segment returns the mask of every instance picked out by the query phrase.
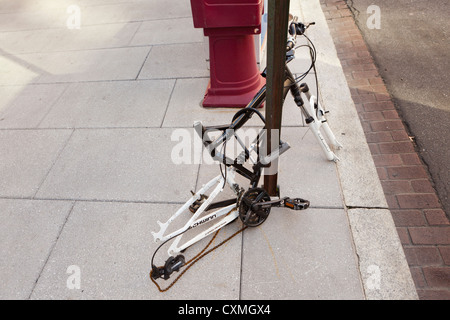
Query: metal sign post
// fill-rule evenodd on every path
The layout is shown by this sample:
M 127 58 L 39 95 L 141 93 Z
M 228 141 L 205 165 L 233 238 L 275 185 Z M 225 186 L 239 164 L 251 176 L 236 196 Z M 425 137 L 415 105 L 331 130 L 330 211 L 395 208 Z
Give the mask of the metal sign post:
M 286 46 L 289 11 L 290 0 L 268 0 L 268 29 L 267 52 L 267 73 L 266 86 L 267 90 L 266 107 L 267 150 L 267 154 L 271 154 L 271 145 L 279 146 L 279 135 L 281 132 L 282 108 L 283 102 L 283 89 L 286 58 Z M 264 182 L 265 190 L 272 196 L 277 196 L 277 181 L 278 177 L 276 173 L 264 176 Z M 278 159 L 271 164 L 278 169 Z M 278 130 L 278 135 L 272 134 L 272 130 Z M 272 144 L 272 139 L 276 139 L 278 143 Z

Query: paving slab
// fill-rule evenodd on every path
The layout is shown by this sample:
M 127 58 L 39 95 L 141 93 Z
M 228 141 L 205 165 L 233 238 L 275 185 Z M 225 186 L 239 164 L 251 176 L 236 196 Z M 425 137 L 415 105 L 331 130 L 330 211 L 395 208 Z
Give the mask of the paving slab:
M 139 75 L 139 79 L 154 79 L 177 78 L 209 77 L 209 71 L 206 67 L 206 54 L 202 43 L 189 43 L 185 44 L 177 44 L 161 46 L 153 46 Z
M 243 249 L 241 299 L 271 300 L 278 299 L 290 300 L 294 299 L 351 300 L 364 299 L 364 292 L 359 277 L 358 263 L 354 252 L 348 220 L 344 209 L 308 209 L 304 211 L 292 211 L 288 209 L 274 208 L 267 219 L 260 227 L 244 230 Z
M 157 45 L 181 43 L 203 42 L 204 40 L 203 29 L 194 29 L 192 16 L 187 18 L 154 20 L 148 21 L 143 21 L 130 43 L 131 46 L 146 45 Z
M 318 142 L 312 133 L 308 128 L 282 128 L 281 135 L 283 141 L 287 141 L 292 147 L 280 157 L 279 170 L 279 181 L 280 189 L 283 195 L 295 198 L 299 197 L 311 201 L 311 206 L 317 208 L 344 208 L 342 201 L 342 192 L 338 174 L 336 164 L 327 160 Z
M 65 8 L 55 12 L 51 10 L 46 10 L 40 9 L 35 11 L 31 10 L 17 11 L 6 12 L 2 13 L 2 19 L 0 19 L 0 31 L 12 31 L 25 30 L 40 29 L 66 25 L 66 20 L 68 16 L 65 11 Z M 9 1 L 2 1 L 2 5 L 4 3 Z
M 194 188 L 198 169 L 198 164 L 175 164 L 172 160 L 172 150 L 180 142 L 171 140 L 172 129 L 97 129 L 75 130 L 73 136 L 48 175 L 45 181 L 37 194 L 37 198 L 100 200 L 135 201 L 170 202 L 178 202 Z
M 57 240 L 72 207 L 74 203 L 65 201 L 45 201 L 10 199 L 0 199 L 0 252 L 3 257 L 0 262 L 0 298 L 4 300 L 17 299 L 23 300 L 29 297 L 40 274 Z
M 25 85 L 35 80 L 43 71 L 35 68 L 30 64 L 26 61 L 14 55 L 10 55 L 3 51 L 0 47 L 0 64 L 2 65 L 2 69 L 0 71 L 0 85 Z
M 152 254 L 159 244 L 154 243 L 150 231 L 158 231 L 156 220 L 166 221 L 179 206 L 173 205 L 93 202 L 77 202 L 41 275 L 30 299 L 149 299 L 153 300 L 174 299 L 192 300 L 197 299 L 238 299 L 239 295 L 240 264 L 241 256 L 241 236 L 239 235 L 195 264 L 169 291 L 161 294 L 149 278 Z M 240 227 L 236 224 L 222 231 L 215 243 L 235 232 Z M 78 270 L 80 277 L 79 288 L 70 285 L 72 270 Z M 156 255 L 155 262 L 158 266 L 168 258 L 164 248 Z M 185 254 L 187 259 L 197 254 L 196 248 L 187 250 Z M 166 281 L 160 279 L 158 282 L 163 289 L 173 280 Z M 207 241 L 203 241 L 200 247 L 206 246 Z M 72 266 L 79 269 L 67 269 Z
M 7 71 L 0 73 L 0 85 L 38 83 L 76 82 L 83 81 L 120 80 L 126 80 L 135 79 L 138 75 L 144 61 L 150 49 L 149 47 L 136 47 L 132 48 L 122 48 L 90 50 L 59 52 L 6 55 L 1 58 L 5 60 Z M 18 74 L 11 75 L 16 72 Z
M 38 85 L 16 86 L 0 86 L 0 95 L 2 98 L 0 101 L 0 128 L 36 128 L 67 88 L 67 84 L 55 84 L 53 85 Z
M 118 23 L 103 25 L 82 26 L 78 29 L 70 29 L 68 28 L 44 30 L 39 32 L 44 33 L 45 34 L 39 36 L 44 37 L 46 32 L 50 32 L 54 34 L 47 35 L 47 39 L 52 39 L 42 48 L 42 52 L 65 51 L 112 48 L 118 48 L 127 47 L 140 25 L 140 22 L 130 22 L 128 23 Z
M 65 27 L 73 11 L 68 10 L 70 5 L 77 5 L 80 10 L 80 17 L 81 27 L 95 25 L 137 21 L 154 20 L 165 18 L 170 18 L 177 19 L 191 16 L 191 12 L 189 0 L 170 0 L 166 1 L 152 0 L 114 1 L 109 2 L 105 1 L 96 1 L 91 3 L 87 1 L 64 1 L 52 2 L 48 1 L 40 1 L 34 4 L 22 4 L 15 7 L 7 4 L 2 14 L 2 18 L 0 21 L 0 31 L 26 30 Z M 9 1 L 1 1 L 6 3 Z
M 189 0 L 168 0 L 164 1 L 156 0 L 140 0 L 138 1 L 132 1 L 111 3 L 107 3 L 81 8 L 81 21 L 82 25 L 88 25 L 105 24 L 121 22 L 142 21 L 165 19 L 174 19 L 174 22 L 181 18 L 189 17 L 192 15 Z
M 74 3 L 70 0 L 61 0 L 57 1 L 49 0 L 39 0 L 37 1 L 23 0 L 21 1 L 2 1 L 2 5 L 0 8 L 0 13 L 10 13 L 15 12 L 19 13 L 30 12 L 35 12 L 41 10 L 47 9 L 48 10 L 58 8 L 66 8 Z M 77 4 L 83 7 L 102 5 L 107 4 L 111 4 L 127 2 L 132 2 L 137 3 L 144 0 L 132 0 L 128 1 L 120 0 L 77 0 Z
M 10 13 L 14 12 L 18 13 L 31 12 L 35 12 L 43 10 L 47 10 L 47 11 L 64 9 L 69 6 L 74 4 L 74 2 L 70 0 L 60 0 L 56 1 L 50 0 L 39 0 L 35 1 L 29 0 L 24 0 L 11 2 L 6 0 L 2 0 L 2 5 L 0 8 L 0 13 Z M 145 6 L 149 6 L 155 5 L 154 1 L 142 0 L 77 0 L 76 4 L 82 8 L 90 9 L 88 8 L 91 7 L 107 5 L 130 4 Z
M 196 120 L 201 121 L 206 125 L 214 125 L 230 123 L 233 115 L 238 110 L 231 110 L 222 108 L 218 109 L 206 109 L 201 106 L 202 101 L 209 81 L 209 77 L 201 77 L 203 78 L 187 79 L 177 79 L 174 89 L 163 124 L 163 127 L 181 128 L 191 128 Z
M 29 198 L 34 196 L 63 149 L 72 134 L 72 130 L 48 130 L 44 131 L 28 130 L 0 130 L 0 165 L 0 197 L 6 197 Z
M 127 46 L 140 26 L 141 22 L 132 22 L 130 23 L 120 23 L 104 25 L 83 26 L 81 29 L 71 29 L 64 27 L 35 30 L 31 30 L 4 32 L 0 32 L 0 40 L 2 44 L 2 50 L 10 54 L 18 54 L 29 53 L 83 50 L 90 49 L 119 48 Z
M 147 80 L 143 81 L 118 81 L 71 83 L 57 102 L 53 105 L 51 109 L 40 123 L 39 128 L 94 128 L 127 127 L 160 127 L 163 120 L 175 80 L 164 80 L 158 81 Z

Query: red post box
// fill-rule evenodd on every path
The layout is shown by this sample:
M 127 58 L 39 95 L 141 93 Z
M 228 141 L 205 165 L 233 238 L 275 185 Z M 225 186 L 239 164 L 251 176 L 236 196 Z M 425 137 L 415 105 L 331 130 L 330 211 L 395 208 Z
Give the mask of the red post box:
M 261 22 L 263 10 L 263 0 L 191 0 L 191 7 L 193 15 L 194 28 L 204 28 L 204 33 L 209 39 L 210 71 L 210 80 L 203 102 L 203 107 L 244 107 L 248 104 L 259 89 L 264 85 L 265 81 L 257 67 L 255 49 L 254 35 L 261 33 Z

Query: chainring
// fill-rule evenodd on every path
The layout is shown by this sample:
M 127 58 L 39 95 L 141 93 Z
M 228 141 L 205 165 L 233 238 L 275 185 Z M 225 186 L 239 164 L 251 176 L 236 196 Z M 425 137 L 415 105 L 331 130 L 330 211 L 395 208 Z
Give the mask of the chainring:
M 272 201 L 269 195 L 263 188 L 251 188 L 243 194 L 239 206 L 239 216 L 244 225 L 251 227 L 255 227 L 261 225 L 267 218 L 269 214 L 271 209 L 270 207 L 266 208 L 255 209 L 254 204 L 263 202 Z

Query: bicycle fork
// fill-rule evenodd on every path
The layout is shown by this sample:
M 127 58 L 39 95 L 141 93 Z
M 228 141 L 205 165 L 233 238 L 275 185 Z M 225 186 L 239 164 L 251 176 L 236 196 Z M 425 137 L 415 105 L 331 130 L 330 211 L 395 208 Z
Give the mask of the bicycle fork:
M 307 124 L 313 133 L 326 156 L 327 159 L 335 162 L 340 160 L 330 148 L 327 142 L 322 135 L 321 128 L 323 128 L 324 133 L 330 143 L 335 147 L 339 149 L 343 147 L 337 140 L 326 120 L 325 115 L 328 112 L 324 110 L 316 100 L 317 98 L 310 93 L 308 85 L 306 83 L 302 83 L 299 87 L 294 83 L 291 87 L 291 92 L 297 105 L 301 110 L 305 118 Z M 304 93 L 308 101 L 306 108 L 300 93 Z

